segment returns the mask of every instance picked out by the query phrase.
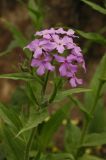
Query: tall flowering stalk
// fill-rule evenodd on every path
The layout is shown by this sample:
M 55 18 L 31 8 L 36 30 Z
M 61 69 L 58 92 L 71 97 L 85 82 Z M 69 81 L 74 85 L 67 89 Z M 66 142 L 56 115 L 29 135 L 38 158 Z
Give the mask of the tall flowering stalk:
M 85 70 L 86 70 L 85 65 L 85 61 L 84 61 L 81 49 L 74 41 L 75 38 L 77 37 L 72 29 L 70 29 L 66 31 L 62 28 L 57 29 L 51 28 L 52 29 L 47 29 L 35 33 L 35 39 L 29 44 L 24 48 L 27 48 L 33 52 L 33 57 L 31 62 L 31 66 L 35 68 L 36 68 L 36 73 L 40 76 L 44 75 L 47 71 L 52 72 L 54 72 L 57 67 L 55 66 L 58 66 L 58 69 L 60 76 L 66 78 L 69 82 L 72 87 L 76 87 L 78 84 L 82 84 L 82 79 L 77 78 L 77 74 L 79 66 L 79 65 Z M 56 65 L 52 64 L 55 63 Z
M 83 68 L 84 71 L 86 71 L 84 58 L 83 57 L 81 49 L 74 41 L 75 37 L 76 39 L 77 37 L 72 29 L 67 30 L 67 31 L 62 28 L 56 29 L 52 28 L 50 29 L 46 29 L 35 33 L 35 39 L 24 48 L 24 49 L 27 48 L 32 52 L 31 67 L 35 68 L 36 72 L 36 73 L 38 76 L 42 76 L 46 75 L 43 86 L 42 85 L 41 98 L 40 102 L 41 100 L 40 106 L 44 100 L 45 92 L 49 76 L 49 73 L 52 72 L 58 71 L 58 74 L 62 77 L 69 81 L 69 82 L 72 87 L 76 87 L 78 85 L 83 83 L 83 80 L 77 77 L 78 69 L 79 67 Z M 31 146 L 36 130 L 36 128 L 34 128 L 29 138 L 26 148 L 24 160 L 29 160 L 29 153 Z M 49 101 L 50 104 L 53 101 L 54 97 L 56 94 L 55 92 L 57 92 L 56 89 L 55 89 Z

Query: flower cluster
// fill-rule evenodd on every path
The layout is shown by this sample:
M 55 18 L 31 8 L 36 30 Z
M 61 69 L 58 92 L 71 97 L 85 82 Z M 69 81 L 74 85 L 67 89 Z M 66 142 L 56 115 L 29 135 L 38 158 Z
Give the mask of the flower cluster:
M 56 29 L 52 28 L 50 29 L 46 29 L 42 31 L 37 32 L 36 31 L 35 36 L 38 37 L 25 47 L 26 48 L 33 52 L 33 56 L 31 64 L 32 67 L 36 67 L 37 69 L 37 74 L 41 76 L 41 75 L 45 74 L 46 71 L 53 71 L 55 70 L 55 66 L 53 64 L 54 60 L 55 61 L 58 63 L 60 76 L 65 77 L 68 79 L 72 87 L 76 87 L 78 84 L 82 84 L 82 79 L 78 79 L 76 75 L 77 71 L 78 73 L 78 68 L 79 64 L 85 71 L 85 63 L 81 51 L 80 47 L 76 45 L 73 40 L 76 37 L 73 30 L 71 29 L 70 29 L 66 31 L 62 28 Z

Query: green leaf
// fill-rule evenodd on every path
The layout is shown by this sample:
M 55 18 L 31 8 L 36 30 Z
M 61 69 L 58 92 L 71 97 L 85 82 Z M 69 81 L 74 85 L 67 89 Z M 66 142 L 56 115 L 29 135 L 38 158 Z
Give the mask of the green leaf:
M 0 130 L 2 134 L 2 139 L 4 143 L 4 151 L 5 149 L 7 153 L 7 157 L 8 155 L 12 155 L 12 156 L 14 160 L 19 160 L 21 156 L 21 159 L 25 158 L 22 156 L 25 154 L 23 154 L 25 147 L 24 143 L 19 139 L 15 137 L 15 136 L 11 130 L 10 129 L 10 128 L 2 124 L 2 128 L 1 126 Z M 8 157 L 7 158 L 8 160 Z
M 106 43 L 106 38 L 105 38 L 101 35 L 97 33 L 89 32 L 84 32 L 80 30 L 76 30 L 77 33 L 84 38 L 85 38 L 91 41 L 102 44 L 103 45 L 105 45 Z
M 39 105 L 38 98 L 37 100 L 36 94 L 38 93 L 34 94 L 36 93 L 33 91 L 37 91 L 35 89 L 31 84 L 32 83 L 27 83 L 27 85 L 25 89 L 27 97 L 28 97 L 33 106 L 36 104 Z
M 102 77 L 100 77 L 100 80 L 105 82 L 106 80 L 106 75 Z
M 4 74 L 0 75 L 0 78 L 5 78 L 15 80 L 22 80 L 27 81 L 36 80 L 40 83 L 42 84 L 42 82 L 40 78 L 38 76 L 32 75 L 26 72 L 27 73 L 24 72 L 22 73 L 16 73 Z
M 88 111 L 90 111 L 92 107 L 95 102 L 93 101 L 95 101 L 95 97 L 99 86 L 100 84 L 100 77 L 102 77 L 106 75 L 106 53 L 101 60 L 99 65 L 98 66 L 97 70 L 96 70 L 94 75 L 90 83 L 90 88 L 92 88 L 92 92 L 86 93 L 85 96 L 85 106 Z M 103 89 L 101 92 L 102 95 L 103 91 Z M 99 102 L 99 99 L 98 100 Z
M 51 154 L 47 155 L 46 160 L 75 160 L 73 156 L 71 154 L 67 153 L 58 153 L 54 154 Z
M 89 155 L 85 154 L 84 156 L 78 159 L 79 160 L 104 160 L 104 159 L 96 157 L 96 156 Z
M 66 151 L 74 155 L 76 154 L 79 144 L 81 132 L 80 129 L 76 126 L 70 123 L 68 123 L 65 130 L 65 147 Z
M 89 92 L 91 91 L 91 89 L 79 88 L 75 88 L 73 89 L 66 90 L 64 91 L 58 92 L 55 98 L 55 101 L 59 101 L 62 100 L 68 96 L 69 96 L 76 93 Z
M 2 52 L 0 52 L 0 57 L 5 55 L 11 52 L 14 48 L 18 47 L 17 41 L 13 40 L 14 41 L 11 41 L 6 50 Z
M 40 4 L 34 1 L 35 0 L 30 0 L 28 4 L 28 9 L 29 15 L 34 25 L 34 27 L 35 25 L 37 29 L 40 29 L 42 27 L 43 23 L 43 18 L 42 9 L 40 5 L 38 5 Z
M 26 124 L 20 131 L 17 135 L 18 136 L 22 133 L 26 131 L 30 130 L 35 127 L 36 127 L 41 123 L 48 117 L 48 113 L 46 109 L 44 109 L 40 111 L 34 113 L 34 112 L 30 114 L 29 120 L 28 120 Z
M 98 146 L 105 144 L 106 144 L 106 132 L 102 133 L 96 133 L 88 134 L 85 138 L 84 143 L 81 145 L 85 147 Z
M 40 148 L 42 148 L 42 150 L 45 149 L 48 144 L 52 138 L 54 134 L 57 130 L 61 124 L 62 123 L 62 119 L 63 121 L 67 116 L 69 112 L 70 108 L 70 105 L 72 104 L 65 104 L 64 106 L 60 108 L 52 115 L 50 119 L 46 122 L 41 130 L 41 135 L 38 137 L 39 139 Z
M 16 88 L 11 97 L 10 104 L 13 106 L 15 106 L 15 109 L 19 110 L 17 111 L 21 110 L 23 105 L 25 106 L 29 104 L 30 104 L 30 100 L 26 93 L 26 91 L 24 87 L 22 86 L 20 86 Z
M 3 23 L 4 21 L 5 26 L 9 29 L 13 36 L 16 41 L 18 42 L 19 46 L 23 48 L 28 42 L 27 41 L 24 37 L 22 33 L 20 32 L 18 28 L 11 23 L 5 19 L 2 18 L 3 19 L 1 19 Z
M 70 101 L 71 99 L 76 106 L 77 107 L 81 110 L 80 111 L 84 113 L 87 117 L 92 118 L 90 114 L 85 107 L 78 99 L 78 98 L 73 97 L 75 96 L 70 96 Z
M 12 34 L 14 39 L 15 39 L 19 47 L 21 47 L 23 49 L 28 43 L 27 39 L 26 39 L 20 30 L 14 25 L 10 22 L 5 19 L 1 18 L 2 21 Z M 28 50 L 25 50 L 25 53 L 26 57 L 30 59 L 32 55 Z
M 88 5 L 95 10 L 103 14 L 106 14 L 106 9 L 102 7 L 101 6 L 94 3 L 90 1 L 86 0 L 80 0 L 82 1 Z
M 91 120 L 91 123 L 89 127 L 89 133 L 97 133 L 106 132 L 106 112 L 103 100 L 102 98 L 101 101 L 100 99 L 96 107 L 95 113 Z
M 19 129 L 23 126 L 22 125 L 20 118 L 19 118 L 17 113 L 12 109 L 8 107 L 7 107 L 1 103 L 0 104 L 0 118 L 2 118 L 5 123 L 14 128 L 18 130 L 16 131 L 21 130 Z

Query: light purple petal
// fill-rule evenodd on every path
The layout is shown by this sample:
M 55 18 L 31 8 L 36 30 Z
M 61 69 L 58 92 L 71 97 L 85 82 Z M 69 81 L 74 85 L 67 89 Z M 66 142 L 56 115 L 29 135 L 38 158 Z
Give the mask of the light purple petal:
M 32 42 L 25 47 L 24 48 L 24 49 L 27 48 L 31 51 L 35 51 L 35 50 L 39 43 L 39 40 L 33 40 Z
M 53 42 L 49 43 L 47 43 L 47 44 L 43 46 L 43 49 L 46 51 L 51 51 L 55 49 L 56 48 L 56 44 Z
M 49 55 L 45 55 L 44 61 L 46 62 L 50 62 L 52 59 L 53 58 Z
M 80 85 L 84 82 L 83 81 L 82 79 L 78 79 L 76 76 L 76 80 L 77 84 L 81 84 Z
M 62 40 L 63 40 L 64 43 L 73 43 L 73 39 L 71 37 L 65 36 L 64 36 Z
M 76 73 L 78 70 L 78 66 L 77 65 L 69 64 L 70 68 L 72 73 Z
M 81 48 L 77 46 L 73 46 L 75 47 L 73 48 L 71 53 L 78 56 L 82 56 L 81 49 Z
M 48 62 L 45 64 L 45 67 L 47 70 L 54 71 L 55 67 Z
M 77 56 L 76 56 L 72 54 L 68 55 L 70 56 L 66 56 L 68 57 L 66 58 L 68 62 L 72 62 L 72 61 L 77 59 Z
M 46 34 L 42 37 L 46 39 L 51 39 L 51 38 L 50 34 Z
M 74 77 L 70 79 L 69 82 L 70 83 L 72 87 L 76 87 L 77 86 L 76 79 Z
M 33 58 L 31 62 L 31 66 L 33 67 L 37 67 L 41 64 L 40 60 L 36 59 Z
M 41 54 L 42 56 L 42 50 L 39 46 L 35 51 L 33 57 L 36 58 L 38 58 Z
M 67 74 L 66 65 L 64 64 L 62 64 L 59 68 L 60 75 L 62 76 L 66 76 Z
M 73 49 L 74 48 L 74 44 L 72 43 L 67 43 L 66 45 L 67 49 Z
M 63 53 L 65 49 L 63 45 L 57 45 L 57 49 L 59 53 Z
M 46 39 L 43 39 L 39 41 L 39 46 L 41 46 L 45 45 L 50 42 L 50 41 Z
M 52 27 L 49 31 L 49 34 L 55 34 L 56 32 L 57 31 L 53 28 Z
M 61 56 L 55 55 L 54 56 L 56 60 L 57 61 L 61 63 L 65 62 L 65 58 Z
M 43 75 L 45 72 L 45 68 L 43 64 L 41 64 L 37 70 L 37 74 L 39 75 Z
M 52 36 L 54 41 L 55 42 L 58 44 L 60 41 L 60 40 L 58 35 L 54 35 Z
M 38 31 L 34 34 L 40 36 L 42 35 L 42 31 Z
M 67 32 L 67 35 L 71 36 L 74 35 L 75 31 L 71 29 L 70 28 Z
M 56 30 L 56 33 L 59 34 L 66 34 L 66 31 L 63 30 L 63 28 L 60 28 Z

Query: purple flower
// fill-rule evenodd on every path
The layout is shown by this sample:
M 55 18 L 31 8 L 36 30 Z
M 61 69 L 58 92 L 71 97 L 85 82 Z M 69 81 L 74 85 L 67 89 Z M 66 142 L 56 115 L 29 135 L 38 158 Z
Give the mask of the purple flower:
M 75 32 L 74 30 L 70 29 L 65 33 L 69 36 L 73 36 Z
M 56 30 L 56 33 L 59 34 L 66 34 L 66 30 L 65 32 L 63 28 L 60 28 Z
M 36 58 L 42 55 L 44 50 L 45 52 L 49 51 L 52 51 L 55 47 L 54 43 L 44 39 L 40 40 L 36 39 L 38 40 L 33 40 L 30 44 L 25 47 L 26 48 L 30 49 L 29 50 L 34 52 L 33 57 Z
M 80 86 L 83 82 L 83 80 L 81 79 L 79 79 L 75 76 L 74 76 L 70 78 L 69 83 L 70 83 L 72 87 L 76 87 L 79 83 Z
M 54 40 L 56 50 L 60 53 L 63 53 L 66 48 L 71 49 L 69 48 L 74 48 L 73 43 L 73 42 L 72 38 L 70 38 L 66 36 L 65 36 L 62 38 L 57 35 L 53 35 L 52 38 L 53 36 L 53 42 Z
M 35 50 L 36 47 L 37 49 L 39 42 L 39 41 L 40 40 L 36 39 L 34 40 L 29 44 L 25 47 L 24 48 L 24 49 L 28 48 L 30 51 L 34 52 Z
M 45 70 L 54 71 L 55 67 L 51 64 L 52 59 L 49 55 L 45 55 L 47 56 L 37 58 L 33 58 L 31 64 L 32 67 L 37 67 L 37 74 L 41 76 L 42 75 L 47 71 Z
M 43 38 L 47 39 L 51 39 L 51 35 L 55 34 L 55 29 L 53 28 L 49 29 L 46 29 L 42 31 L 38 32 L 37 31 L 35 35 L 42 36 L 43 36 Z
M 42 75 L 45 74 L 46 71 L 54 71 L 55 69 L 56 68 L 52 65 L 52 61 L 57 61 L 59 68 L 58 68 L 60 75 L 61 76 L 67 78 L 72 87 L 76 87 L 78 84 L 82 84 L 82 79 L 77 78 L 76 75 L 78 71 L 79 66 L 83 68 L 86 72 L 85 62 L 82 53 L 81 48 L 74 43 L 75 33 L 72 29 L 67 30 L 67 31 L 62 28 L 57 29 L 51 28 L 52 29 L 47 29 L 40 31 L 36 32 L 36 34 L 34 35 L 38 36 L 38 38 L 34 40 L 24 48 L 28 48 L 32 53 L 33 51 L 33 57 L 31 62 L 31 66 L 37 69 L 36 71 L 38 75 Z M 59 55 L 61 54 L 62 56 Z
M 81 52 L 81 48 L 77 46 L 76 45 L 74 49 L 72 49 L 71 54 L 73 57 L 73 59 L 76 59 L 77 56 L 77 62 L 83 65 L 82 66 L 82 67 L 85 71 L 86 72 L 85 62 L 83 56 Z
M 66 31 L 62 28 L 58 28 L 60 29 L 56 30 L 56 33 L 59 34 L 64 34 L 69 36 L 73 36 L 75 32 L 74 30 L 70 29 L 67 31 Z
M 78 57 L 74 55 L 70 54 L 70 55 L 66 57 L 67 58 L 61 56 L 55 55 L 55 59 L 62 64 L 60 65 L 59 70 L 61 76 L 66 77 L 69 79 L 69 83 L 70 83 L 72 87 L 76 87 L 78 84 L 82 84 L 83 80 L 82 82 L 82 79 L 78 79 L 75 74 L 77 73 L 78 68 L 78 64 L 82 62 L 83 58 L 82 60 L 82 57 Z M 75 63 L 76 61 L 77 63 L 77 64 Z M 76 64 L 73 64 L 74 63 Z M 83 68 L 83 65 L 82 66 Z
M 58 62 L 62 63 L 61 64 L 59 68 L 60 75 L 66 77 L 70 77 L 75 73 L 77 72 L 77 67 L 78 69 L 77 65 L 73 64 L 72 63 L 72 58 L 71 60 L 70 56 L 65 57 L 67 58 L 61 56 L 55 55 L 55 58 Z

